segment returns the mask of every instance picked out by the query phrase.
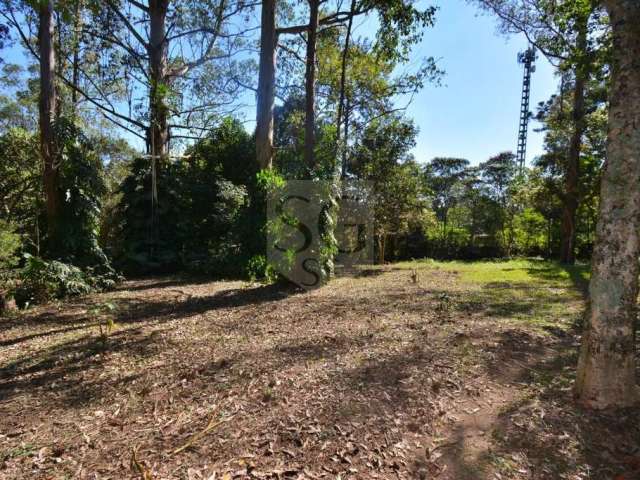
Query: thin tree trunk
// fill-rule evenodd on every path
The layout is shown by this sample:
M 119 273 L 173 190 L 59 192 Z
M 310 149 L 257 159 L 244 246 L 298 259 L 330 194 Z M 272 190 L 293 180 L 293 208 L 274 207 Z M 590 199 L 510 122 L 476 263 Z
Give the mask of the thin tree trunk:
M 168 44 L 166 32 L 166 17 L 170 0 L 149 0 L 149 37 L 148 50 L 150 73 L 150 119 L 149 150 L 154 159 L 161 159 L 160 164 L 168 154 L 169 131 L 168 122 L 168 109 L 166 101 L 169 86 L 167 76 L 168 50 Z
M 76 0 L 73 36 L 73 60 L 72 83 L 73 87 L 71 92 L 73 112 L 75 116 L 78 101 L 79 76 L 80 62 L 80 50 L 81 40 L 82 18 L 83 0 Z
M 43 174 L 44 193 L 45 193 L 48 240 L 54 250 L 57 239 L 58 221 L 60 207 L 59 182 L 59 173 L 56 158 L 56 145 L 53 125 L 56 117 L 57 99 L 57 93 L 55 83 L 56 60 L 54 42 L 54 17 L 53 0 L 40 2 L 39 11 L 39 28 L 38 37 L 39 41 L 40 71 L 39 117 L 40 137 L 40 151 L 44 167 Z
M 582 140 L 585 129 L 585 91 L 588 78 L 588 65 L 584 62 L 579 62 L 575 69 L 575 77 L 572 116 L 573 131 L 571 137 L 564 180 L 563 207 L 561 226 L 561 262 L 567 264 L 573 264 L 575 260 L 576 221 L 579 204 L 580 159 Z M 587 26 L 586 21 L 581 25 L 577 45 L 577 51 L 584 53 L 587 48 Z
M 316 75 L 316 58 L 317 36 L 319 16 L 319 0 L 308 0 L 310 9 L 307 37 L 306 67 L 305 86 L 305 135 L 304 156 L 307 166 L 311 171 L 315 166 L 315 97 Z
M 614 41 L 610 99 L 607 157 L 602 178 L 600 207 L 592 265 L 592 276 L 590 286 L 590 305 L 580 355 L 576 385 L 577 398 L 582 404 L 592 408 L 621 407 L 631 405 L 639 399 L 635 379 L 635 349 L 634 326 L 637 319 L 637 309 L 640 244 L 640 131 L 640 67 L 640 4 L 635 0 L 606 0 L 606 5 L 610 15 Z
M 551 237 L 552 237 L 551 231 L 552 227 L 552 221 L 550 217 L 547 222 L 547 258 L 551 259 L 552 257 Z
M 345 176 L 348 169 L 349 152 L 348 148 L 349 130 L 350 125 L 351 105 L 350 99 L 347 94 L 345 101 L 344 120 L 344 147 L 342 151 L 342 165 L 344 170 L 343 177 Z
M 356 0 L 352 0 L 345 38 L 345 45 L 342 53 L 342 57 L 339 100 L 336 123 L 336 159 L 337 161 L 340 145 L 342 121 L 345 100 L 346 74 L 348 61 L 348 57 L 355 7 L 356 9 Z M 346 172 L 347 166 L 345 160 L 347 156 L 343 156 L 343 161 L 341 167 L 341 174 L 342 178 L 346 177 Z
M 274 149 L 273 144 L 274 112 L 276 70 L 276 52 L 277 44 L 276 21 L 276 7 L 275 0 L 262 0 L 261 37 L 259 72 L 257 99 L 256 150 L 257 160 L 260 169 L 270 169 L 273 163 Z
M 386 235 L 383 233 L 381 233 L 378 238 L 378 243 L 379 247 L 378 252 L 378 256 L 379 264 L 382 265 L 385 263 L 385 255 L 386 239 Z

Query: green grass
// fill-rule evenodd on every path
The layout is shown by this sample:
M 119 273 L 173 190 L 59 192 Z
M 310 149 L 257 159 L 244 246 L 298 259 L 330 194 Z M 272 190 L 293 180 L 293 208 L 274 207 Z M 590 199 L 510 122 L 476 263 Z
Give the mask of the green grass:
M 496 282 L 540 284 L 564 284 L 568 287 L 572 283 L 578 287 L 585 287 L 589 279 L 589 265 L 581 264 L 571 266 L 563 265 L 555 262 L 533 259 L 517 259 L 515 260 L 476 261 L 445 261 L 423 260 L 412 262 L 404 262 L 398 265 L 404 268 L 418 268 L 426 266 L 460 274 L 460 279 L 465 282 L 479 284 L 484 284 Z
M 536 260 L 526 260 L 497 261 L 491 262 L 449 262 L 440 264 L 441 268 L 451 271 L 457 270 L 461 275 L 461 280 L 472 283 L 485 284 L 494 282 L 535 284 L 539 285 L 572 286 L 582 288 L 587 285 L 589 277 L 588 266 L 584 265 L 565 266 L 555 262 Z
M 454 307 L 457 311 L 474 312 L 482 312 L 490 318 L 521 323 L 544 328 L 553 327 L 566 328 L 580 319 L 583 309 L 583 301 L 588 287 L 589 273 L 588 265 L 567 266 L 554 262 L 532 259 L 519 259 L 515 260 L 465 262 L 461 261 L 451 261 L 441 262 L 430 260 L 400 263 L 399 267 L 405 269 L 417 268 L 429 270 L 437 276 L 437 271 L 443 271 L 455 275 L 454 291 L 446 292 L 452 296 Z

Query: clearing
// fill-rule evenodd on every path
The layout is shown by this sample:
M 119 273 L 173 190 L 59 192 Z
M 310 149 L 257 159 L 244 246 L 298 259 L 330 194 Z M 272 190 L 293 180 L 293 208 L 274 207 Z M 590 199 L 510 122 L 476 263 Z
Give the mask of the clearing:
M 321 289 L 307 293 L 233 281 L 203 282 L 174 278 L 128 281 L 116 291 L 34 309 L 0 321 L 0 478 L 59 479 L 65 478 L 218 479 L 270 478 L 293 479 L 640 479 L 640 410 L 584 415 L 571 398 L 587 274 L 585 267 L 566 269 L 551 263 L 521 260 L 506 262 L 415 262 L 361 270 L 357 275 L 339 278 Z M 116 303 L 115 328 L 107 338 L 102 337 L 91 306 L 107 302 Z

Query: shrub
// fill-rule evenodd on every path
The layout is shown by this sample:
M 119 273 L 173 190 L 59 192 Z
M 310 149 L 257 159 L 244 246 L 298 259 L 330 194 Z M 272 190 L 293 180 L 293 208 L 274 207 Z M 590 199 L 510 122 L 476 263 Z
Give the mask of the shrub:
M 0 220 L 0 314 L 6 309 L 6 297 L 12 286 L 14 278 L 14 272 L 12 269 L 17 265 L 18 257 L 16 253 L 21 246 L 21 237 L 14 231 L 14 227 L 10 224 L 4 221 Z
M 15 228 L 7 222 L 0 220 L 0 272 L 10 269 L 16 266 L 18 261 L 18 257 L 16 253 L 21 246 L 21 240 L 19 234 L 15 233 Z
M 245 269 L 246 276 L 252 281 L 263 281 L 269 283 L 273 283 L 277 280 L 279 276 L 277 272 L 264 255 L 255 255 L 248 260 Z
M 75 266 L 58 261 L 47 261 L 29 254 L 25 254 L 25 266 L 18 274 L 18 284 L 13 293 L 17 305 L 21 308 L 25 308 L 32 304 L 41 303 L 52 300 L 76 295 L 87 294 L 97 289 L 97 285 L 93 284 L 95 279 Z

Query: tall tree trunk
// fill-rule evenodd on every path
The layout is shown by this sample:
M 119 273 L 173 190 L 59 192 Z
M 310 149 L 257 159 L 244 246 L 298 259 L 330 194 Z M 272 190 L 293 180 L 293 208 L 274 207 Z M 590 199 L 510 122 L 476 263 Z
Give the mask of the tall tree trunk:
M 149 0 L 149 37 L 148 50 L 150 74 L 150 126 L 149 141 L 150 152 L 154 159 L 162 161 L 168 154 L 169 131 L 168 122 L 168 107 L 166 101 L 169 86 L 167 76 L 168 50 L 168 44 L 166 32 L 166 17 L 170 0 Z
M 336 161 L 337 159 L 340 147 L 342 121 L 345 99 L 346 77 L 351 34 L 353 23 L 354 13 L 356 6 L 356 0 L 352 0 L 350 10 L 350 14 L 345 35 L 345 43 L 342 55 L 340 89 L 336 125 Z M 342 178 L 346 177 L 347 169 L 346 158 L 344 155 L 341 167 L 341 174 Z M 345 133 L 345 143 L 347 139 Z
M 315 97 L 316 75 L 316 58 L 317 36 L 319 17 L 319 8 L 320 0 L 308 0 L 310 10 L 307 37 L 306 65 L 305 88 L 305 134 L 304 157 L 307 166 L 311 171 L 315 166 Z
M 619 407 L 630 405 L 638 400 L 638 392 L 635 381 L 635 338 L 634 325 L 637 319 L 638 284 L 640 245 L 640 130 L 640 26 L 640 3 L 635 0 L 606 0 L 606 5 L 610 15 L 614 42 L 611 81 L 607 157 L 602 180 L 600 207 L 592 265 L 592 276 L 590 286 L 590 305 L 580 355 L 576 385 L 577 397 L 582 404 L 594 408 Z
M 39 119 L 40 135 L 40 151 L 43 163 L 43 179 L 46 207 L 48 238 L 51 246 L 55 251 L 57 239 L 60 204 L 59 185 L 59 173 L 56 155 L 56 144 L 53 126 L 56 117 L 57 97 L 55 78 L 56 60 L 54 42 L 54 17 L 53 0 L 40 2 L 38 11 L 39 17 L 39 28 L 38 37 L 39 43 L 40 69 Z
M 79 75 L 80 65 L 80 54 L 81 36 L 82 22 L 83 0 L 76 0 L 75 7 L 75 14 L 73 30 L 73 48 L 72 83 L 73 87 L 71 92 L 73 113 L 76 114 L 76 112 L 78 101 Z
M 384 265 L 385 261 L 386 235 L 384 233 L 380 233 L 378 237 L 378 261 L 380 265 Z
M 575 259 L 576 220 L 579 203 L 580 159 L 582 140 L 585 129 L 585 92 L 589 66 L 587 61 L 581 61 L 576 66 L 573 98 L 572 119 L 573 129 L 570 142 L 564 179 L 563 206 L 561 226 L 561 262 L 567 264 L 573 264 Z M 587 23 L 586 18 L 579 28 L 580 29 L 577 42 L 577 49 L 584 58 L 587 47 Z
M 261 18 L 261 38 L 257 100 L 256 149 L 257 160 L 260 169 L 268 169 L 272 167 L 274 152 L 273 142 L 276 63 L 277 36 L 276 29 L 276 0 L 263 0 Z
M 343 114 L 344 118 L 344 147 L 342 151 L 342 159 L 341 163 L 343 168 L 343 178 L 348 170 L 349 151 L 348 148 L 349 133 L 351 110 L 351 103 L 350 99 L 348 95 L 346 95 L 345 104 L 345 109 Z

